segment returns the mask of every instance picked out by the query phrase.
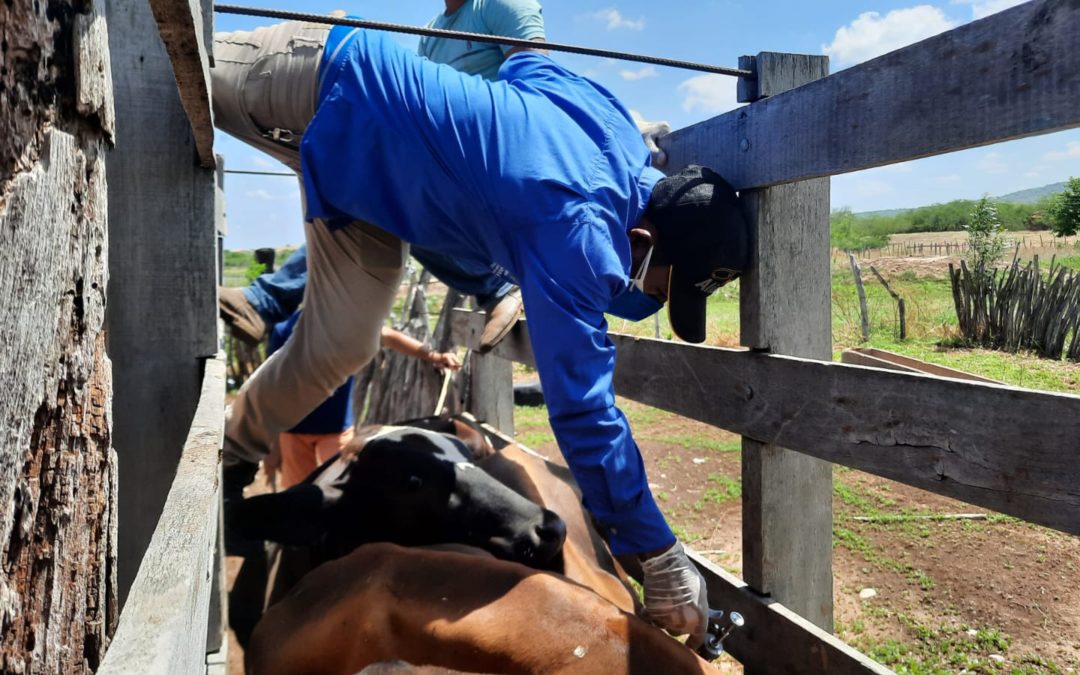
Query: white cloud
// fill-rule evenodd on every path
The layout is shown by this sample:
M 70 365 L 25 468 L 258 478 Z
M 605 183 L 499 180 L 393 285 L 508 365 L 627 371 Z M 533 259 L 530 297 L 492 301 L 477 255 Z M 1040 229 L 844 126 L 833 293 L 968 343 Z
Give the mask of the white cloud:
M 637 70 L 621 70 L 620 75 L 624 80 L 631 81 L 636 81 L 648 78 L 655 77 L 659 75 L 658 71 L 655 66 L 648 65 Z
M 996 152 L 990 152 L 985 155 L 977 162 L 976 167 L 980 170 L 986 173 L 996 174 L 1007 173 L 1008 167 L 1001 154 Z
M 835 66 L 843 67 L 864 61 L 951 29 L 958 24 L 946 17 L 941 9 L 928 5 L 919 6 L 891 11 L 883 17 L 880 13 L 871 11 L 861 14 L 851 24 L 838 28 L 833 43 L 822 46 L 822 52 L 832 58 Z
M 866 197 L 876 197 L 895 192 L 895 188 L 889 183 L 883 181 L 873 180 L 863 180 L 856 185 L 856 189 L 859 194 Z
M 639 31 L 643 30 L 645 26 L 645 21 L 643 17 L 635 20 L 626 19 L 618 9 L 611 7 L 594 13 L 590 16 L 594 19 L 606 23 L 608 32 L 620 29 L 625 29 Z
M 1066 144 L 1065 150 L 1061 151 L 1052 151 L 1045 154 L 1043 159 L 1047 161 L 1060 161 L 1072 159 L 1080 159 L 1080 141 L 1072 141 Z
M 1024 176 L 1030 178 L 1039 178 L 1042 174 L 1036 170 L 1029 170 L 1024 173 Z
M 973 19 L 980 19 L 1020 4 L 1027 0 L 954 0 L 955 4 L 971 5 Z
M 283 165 L 276 161 L 272 160 L 265 155 L 259 154 L 255 154 L 250 157 L 250 162 L 255 168 L 262 169 L 280 169 Z
M 245 198 L 261 201 L 281 201 L 299 199 L 299 192 L 296 190 L 285 192 L 273 193 L 263 189 L 249 191 L 242 193 Z
M 940 184 L 953 184 L 958 183 L 962 181 L 962 177 L 957 174 L 949 174 L 935 177 L 933 180 Z
M 684 81 L 678 86 L 678 90 L 683 96 L 682 107 L 684 111 L 691 112 L 699 110 L 706 113 L 717 114 L 725 112 L 738 107 L 736 83 L 733 79 L 713 74 L 706 74 L 693 77 Z

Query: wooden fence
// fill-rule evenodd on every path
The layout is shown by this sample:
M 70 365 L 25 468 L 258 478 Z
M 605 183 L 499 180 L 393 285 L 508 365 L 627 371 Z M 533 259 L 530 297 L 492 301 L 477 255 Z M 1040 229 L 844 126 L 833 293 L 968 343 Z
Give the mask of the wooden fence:
M 952 241 L 932 242 L 895 242 L 883 247 L 865 249 L 855 253 L 860 258 L 903 257 L 953 257 L 966 256 L 971 246 L 965 241 Z M 1008 245 L 1015 248 L 1018 253 L 1022 254 L 1026 251 L 1037 250 L 1054 250 L 1066 252 L 1073 250 L 1080 256 L 1080 237 L 1057 237 L 1048 233 L 1007 238 Z M 847 256 L 846 252 L 837 249 L 833 254 Z M 934 232 L 926 235 L 933 236 Z
M 959 325 L 964 338 L 975 344 L 1014 353 L 1022 349 L 1031 350 L 1046 358 L 1060 360 L 1064 354 L 1069 360 L 1080 361 L 1080 274 L 1052 263 L 1044 277 L 1037 256 L 1023 268 L 1017 259 L 1005 270 L 991 270 L 981 274 L 968 268 L 963 260 L 958 269 L 950 263 L 949 273 Z
M 1080 397 L 829 362 L 832 347 L 830 321 L 829 176 L 1080 125 L 1080 4 L 1073 0 L 1035 0 L 832 75 L 825 57 L 770 53 L 740 59 L 757 77 L 739 81 L 740 97 L 751 105 L 673 133 L 661 141 L 673 171 L 693 162 L 711 166 L 742 192 L 757 233 L 755 267 L 740 286 L 744 352 L 613 335 L 619 353 L 614 387 L 621 396 L 743 434 L 744 582 L 697 558 L 709 581 L 711 604 L 745 613 L 751 626 L 729 639 L 729 650 L 753 672 L 859 673 L 888 671 L 832 637 L 831 462 L 844 465 L 1080 535 Z M 204 166 L 214 165 L 207 81 L 209 2 L 151 0 L 191 128 L 191 145 Z M 477 358 L 473 386 L 484 393 L 472 406 L 501 430 L 513 429 L 511 361 L 532 361 L 523 323 L 491 354 Z M 134 645 L 178 646 L 206 613 L 207 594 L 193 592 L 159 608 L 153 623 L 129 607 L 110 652 L 131 653 Z M 188 561 L 189 589 L 205 576 L 213 530 L 207 518 L 218 497 L 209 489 L 181 498 L 189 483 L 182 465 L 165 511 L 204 525 L 192 537 L 176 541 L 169 533 L 177 521 L 163 517 L 152 542 L 174 541 L 171 557 Z M 460 344 L 476 346 L 483 321 L 477 314 L 457 314 L 453 331 Z M 163 558 L 147 555 L 138 579 L 173 579 Z M 202 645 L 194 641 L 168 670 L 199 671 Z

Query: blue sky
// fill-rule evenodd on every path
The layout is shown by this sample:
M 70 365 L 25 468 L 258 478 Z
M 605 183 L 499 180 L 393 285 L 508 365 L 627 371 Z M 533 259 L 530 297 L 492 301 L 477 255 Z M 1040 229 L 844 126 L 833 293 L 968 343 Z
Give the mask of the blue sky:
M 543 4 L 549 40 L 733 66 L 740 55 L 768 51 L 830 54 L 833 72 L 1016 4 L 1017 0 L 949 0 L 925 4 L 909 1 L 704 0 L 659 3 L 640 0 L 548 0 Z M 1068 131 L 835 177 L 832 182 L 832 207 L 848 206 L 858 211 L 917 206 L 954 199 L 1002 194 L 1080 176 L 1080 128 Z M 558 53 L 554 58 L 609 87 L 630 108 L 649 120 L 667 120 L 676 129 L 735 108 L 735 78 Z M 296 182 L 290 178 L 226 176 L 226 193 L 229 233 L 225 246 L 236 249 L 302 242 L 301 212 Z M 421 25 L 445 7 L 439 0 L 366 0 L 352 4 L 314 0 L 300 3 L 277 0 L 247 0 L 250 5 L 325 13 L 340 8 L 366 18 Z M 230 169 L 284 170 L 265 155 L 219 132 L 216 147 Z M 249 29 L 266 21 L 218 14 L 216 30 Z M 415 47 L 415 37 L 396 36 L 404 45 Z

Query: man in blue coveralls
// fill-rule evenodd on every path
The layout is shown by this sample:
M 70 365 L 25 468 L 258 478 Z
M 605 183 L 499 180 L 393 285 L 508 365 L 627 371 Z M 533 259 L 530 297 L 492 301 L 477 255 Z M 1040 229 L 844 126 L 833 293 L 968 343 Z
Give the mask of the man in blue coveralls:
M 253 343 L 261 342 L 272 325 L 285 320 L 300 306 L 307 278 L 307 249 L 302 245 L 275 273 L 262 275 L 245 289 L 219 287 L 219 310 L 235 336 Z M 480 339 L 480 352 L 488 351 L 505 336 L 519 316 L 522 303 L 512 284 L 491 273 L 487 264 L 466 263 L 438 251 L 411 246 L 411 254 L 423 267 L 449 286 L 476 299 L 478 306 L 487 312 L 487 320 Z M 428 25 L 434 28 L 503 36 L 542 42 L 545 38 L 542 10 L 538 0 L 445 0 L 445 11 L 438 14 Z M 420 40 L 417 53 L 437 63 L 445 63 L 462 72 L 494 80 L 506 55 L 506 50 L 495 44 L 470 42 L 441 38 L 425 37 Z M 217 52 L 234 57 L 236 38 L 242 34 L 220 34 Z M 230 120 L 230 110 L 216 110 L 219 119 Z M 297 147 L 301 134 L 293 134 L 293 142 Z
M 268 27 L 260 43 L 276 54 L 276 40 L 315 40 L 314 54 L 296 56 L 287 67 L 269 71 L 267 88 L 293 93 L 292 100 L 311 106 L 306 120 L 301 107 L 264 111 L 270 118 L 253 123 L 265 129 L 304 127 L 300 155 L 305 191 L 310 278 L 304 312 L 293 339 L 242 388 L 226 427 L 226 470 L 239 471 L 266 453 L 264 429 L 295 425 L 286 408 L 252 403 L 261 387 L 272 386 L 313 407 L 364 363 L 323 362 L 316 344 L 348 340 L 376 343 L 378 332 L 351 335 L 333 320 L 335 293 L 359 293 L 373 314 L 386 315 L 396 290 L 404 241 L 489 265 L 493 272 L 520 285 L 552 428 L 591 512 L 608 530 L 614 554 L 639 556 L 644 571 L 645 617 L 696 646 L 705 639 L 707 589 L 665 521 L 649 489 L 641 456 L 612 391 L 615 350 L 606 333 L 605 313 L 640 321 L 668 303 L 672 328 L 683 339 L 698 343 L 705 339 L 706 297 L 746 269 L 750 255 L 748 228 L 731 187 L 711 170 L 694 166 L 667 178 L 650 166 L 650 155 L 627 109 L 602 87 L 569 71 L 538 50 L 523 50 L 507 57 L 494 83 L 415 56 L 379 32 L 341 27 L 315 34 L 311 26 L 293 23 Z M 307 379 L 322 382 L 322 392 L 296 391 L 300 369 Z

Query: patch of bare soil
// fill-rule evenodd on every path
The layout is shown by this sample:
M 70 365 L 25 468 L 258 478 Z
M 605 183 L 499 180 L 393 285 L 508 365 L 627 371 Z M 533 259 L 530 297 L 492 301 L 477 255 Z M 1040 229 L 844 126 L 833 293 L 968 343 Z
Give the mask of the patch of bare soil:
M 888 277 L 908 273 L 920 278 L 935 278 L 945 276 L 948 272 L 950 264 L 958 266 L 962 258 L 958 256 L 928 256 L 926 257 L 884 257 L 868 259 L 863 262 L 864 266 L 872 265 L 880 272 Z

